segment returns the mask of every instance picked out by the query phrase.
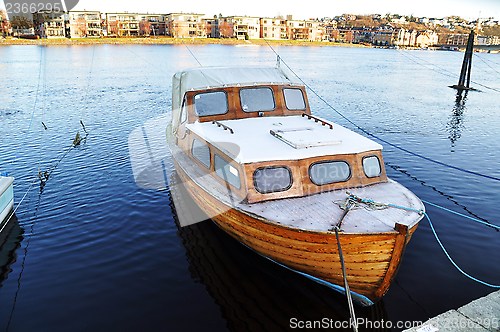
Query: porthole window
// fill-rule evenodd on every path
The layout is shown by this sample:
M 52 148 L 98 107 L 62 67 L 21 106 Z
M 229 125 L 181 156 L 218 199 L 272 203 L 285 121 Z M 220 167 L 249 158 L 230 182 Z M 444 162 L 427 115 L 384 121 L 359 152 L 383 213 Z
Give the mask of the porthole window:
M 204 165 L 208 168 L 210 168 L 210 150 L 208 146 L 208 145 L 197 139 L 194 139 L 192 144 L 192 148 L 191 152 L 194 158 L 201 162 Z
M 310 178 L 313 183 L 317 185 L 324 185 L 339 182 L 343 182 L 348 180 L 351 176 L 351 171 L 348 163 L 344 161 L 328 161 L 322 162 L 315 163 L 310 166 L 309 173 Z
M 292 176 L 290 170 L 286 167 L 263 167 L 265 168 L 260 168 L 255 171 L 253 176 L 255 189 L 260 193 L 264 194 L 269 193 L 285 191 L 291 187 L 292 183 Z
M 273 92 L 271 88 L 265 87 L 260 87 L 258 88 L 245 88 L 240 90 L 240 94 L 241 106 L 244 112 L 260 112 L 273 111 L 275 108 L 275 104 Z
M 239 174 L 238 169 L 221 157 L 215 153 L 214 159 L 215 173 L 221 178 L 238 189 L 241 187 Z
M 292 110 L 305 110 L 306 106 L 303 94 L 301 89 L 293 88 L 287 88 L 283 90 L 285 99 L 285 102 L 287 109 Z
M 200 93 L 194 96 L 194 101 L 195 111 L 198 116 L 202 116 L 219 115 L 224 114 L 228 112 L 228 105 L 226 93 L 222 91 L 216 91 L 214 92 Z
M 381 167 L 380 162 L 377 156 L 371 156 L 367 157 L 364 157 L 362 162 L 363 164 L 363 169 L 366 176 L 370 178 L 379 176 L 381 173 Z

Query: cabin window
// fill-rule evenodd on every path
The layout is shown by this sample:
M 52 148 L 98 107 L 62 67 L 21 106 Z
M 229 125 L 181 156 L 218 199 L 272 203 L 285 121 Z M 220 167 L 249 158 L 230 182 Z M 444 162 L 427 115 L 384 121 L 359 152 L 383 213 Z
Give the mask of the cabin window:
M 283 90 L 284 92 L 285 102 L 287 109 L 292 110 L 305 110 L 306 106 L 302 90 L 301 89 L 293 88 L 287 88 Z
M 258 112 L 273 111 L 275 108 L 275 104 L 273 92 L 271 88 L 265 87 L 261 87 L 257 88 L 245 88 L 240 90 L 240 94 L 241 106 L 244 112 Z
M 254 184 L 255 189 L 260 193 L 264 194 L 269 193 L 285 191 L 291 187 L 292 183 L 292 178 L 291 171 L 286 167 L 263 167 L 265 168 L 260 168 L 255 171 L 253 176 Z
M 197 139 L 193 139 L 192 148 L 191 152 L 193 157 L 199 161 L 208 168 L 210 168 L 210 150 L 207 144 Z
M 228 105 L 226 93 L 222 91 L 216 91 L 214 92 L 200 93 L 194 96 L 194 101 L 195 111 L 198 116 L 202 116 L 219 115 L 224 114 L 228 112 Z
M 238 189 L 241 187 L 238 169 L 221 157 L 215 153 L 214 157 L 214 161 L 215 171 L 218 176 L 223 179 L 230 184 Z
M 363 169 L 366 176 L 370 178 L 379 176 L 381 173 L 381 167 L 379 159 L 377 156 L 371 156 L 367 157 L 364 157 L 362 162 L 363 164 Z
M 181 113 L 180 122 L 183 123 L 187 120 L 187 102 L 185 97 L 182 104 Z
M 310 178 L 313 183 L 317 185 L 324 185 L 339 182 L 343 182 L 348 180 L 351 176 L 351 171 L 348 163 L 344 161 L 329 161 L 325 162 L 321 162 L 315 163 L 310 166 L 309 173 Z

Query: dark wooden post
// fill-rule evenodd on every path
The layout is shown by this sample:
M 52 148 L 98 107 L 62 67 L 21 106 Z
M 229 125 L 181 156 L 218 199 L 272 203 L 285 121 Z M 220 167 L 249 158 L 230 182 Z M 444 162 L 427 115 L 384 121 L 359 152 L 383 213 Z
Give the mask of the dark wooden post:
M 474 40 L 474 31 L 472 30 L 469 35 L 468 39 L 467 46 L 462 65 L 459 81 L 457 85 L 449 86 L 458 90 L 458 95 L 462 95 L 461 94 L 463 90 L 471 90 L 470 83 L 472 60 Z

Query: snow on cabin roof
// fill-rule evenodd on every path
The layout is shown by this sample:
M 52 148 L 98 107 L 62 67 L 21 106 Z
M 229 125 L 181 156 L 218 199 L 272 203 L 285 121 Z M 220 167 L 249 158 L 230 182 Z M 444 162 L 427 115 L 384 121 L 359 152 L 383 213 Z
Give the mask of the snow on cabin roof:
M 197 135 L 229 154 L 239 163 L 249 163 L 278 160 L 296 160 L 326 155 L 350 154 L 382 149 L 381 145 L 339 125 L 328 122 L 333 125 L 333 129 L 301 116 L 282 116 L 280 117 L 264 117 L 219 121 L 233 130 L 234 134 L 210 122 L 188 124 L 187 128 Z

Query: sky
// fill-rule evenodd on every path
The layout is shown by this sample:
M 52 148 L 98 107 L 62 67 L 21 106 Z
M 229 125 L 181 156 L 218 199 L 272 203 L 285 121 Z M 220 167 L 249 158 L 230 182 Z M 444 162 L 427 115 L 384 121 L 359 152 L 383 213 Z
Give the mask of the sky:
M 500 0 L 421 0 L 417 1 L 399 0 L 294 0 L 252 0 L 248 1 L 226 0 L 185 0 L 181 1 L 137 0 L 80 0 L 75 9 L 82 10 L 98 10 L 102 12 L 124 11 L 135 12 L 156 12 L 163 13 L 180 12 L 205 14 L 211 16 L 220 14 L 224 16 L 239 15 L 273 17 L 279 15 L 285 16 L 291 14 L 298 19 L 330 17 L 346 13 L 359 14 L 381 14 L 394 13 L 404 15 L 411 15 L 419 17 L 434 17 L 439 18 L 455 15 L 472 20 L 479 17 L 484 18 L 491 17 L 500 20 Z M 0 0 L 0 8 L 4 2 Z

